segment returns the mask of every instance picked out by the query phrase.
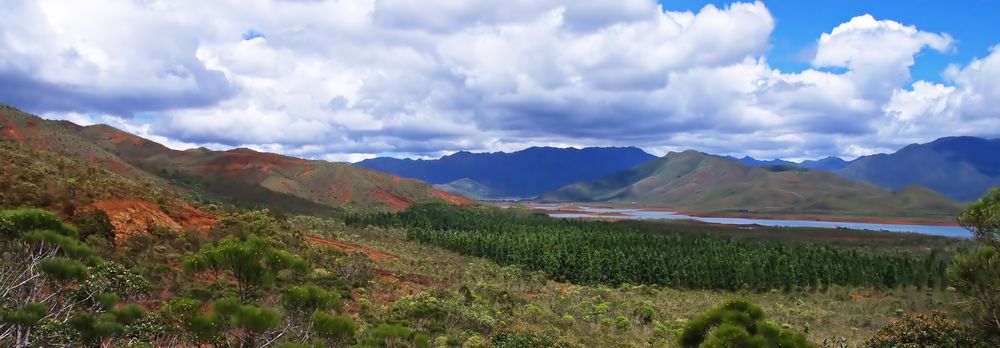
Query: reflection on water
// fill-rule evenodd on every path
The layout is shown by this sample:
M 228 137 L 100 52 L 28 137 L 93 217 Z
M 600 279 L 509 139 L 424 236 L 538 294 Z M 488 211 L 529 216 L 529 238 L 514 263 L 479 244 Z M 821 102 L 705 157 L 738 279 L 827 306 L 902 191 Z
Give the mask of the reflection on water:
M 559 212 L 548 213 L 550 216 L 560 218 L 607 218 L 630 219 L 688 219 L 712 223 L 738 225 L 754 225 L 781 227 L 803 227 L 842 228 L 896 232 L 910 232 L 931 235 L 954 237 L 969 238 L 971 234 L 966 230 L 957 226 L 946 226 L 903 224 L 868 223 L 860 222 L 815 221 L 805 220 L 783 220 L 740 218 L 710 217 L 699 217 L 661 211 L 654 211 L 635 209 L 618 209 L 585 207 L 579 207 L 581 213 Z M 558 210 L 559 206 L 553 205 L 537 205 L 533 208 L 554 211 Z

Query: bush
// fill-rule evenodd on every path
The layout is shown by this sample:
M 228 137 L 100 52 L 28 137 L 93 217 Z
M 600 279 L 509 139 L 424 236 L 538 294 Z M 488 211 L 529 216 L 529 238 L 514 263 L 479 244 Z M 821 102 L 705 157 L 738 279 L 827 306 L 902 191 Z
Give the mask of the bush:
M 413 330 L 407 327 L 397 324 L 392 324 L 384 323 L 379 325 L 372 330 L 371 338 L 369 343 L 380 346 L 401 346 L 410 341 L 413 336 Z
M 354 337 L 357 330 L 357 325 L 350 318 L 342 316 L 335 316 L 319 312 L 312 316 L 312 324 L 314 329 L 319 336 L 331 341 L 341 343 L 349 342 Z
M 559 336 L 553 333 L 547 333 L 523 330 L 519 329 L 512 330 L 505 330 L 494 335 L 492 339 L 493 347 L 498 348 L 515 348 L 536 347 L 540 348 L 553 347 L 565 347 L 570 345 L 563 342 Z
M 865 342 L 863 346 L 870 348 L 946 347 L 971 347 L 976 346 L 976 341 L 968 330 L 955 321 L 947 318 L 943 313 L 937 312 L 911 313 L 877 330 L 872 338 Z
M 84 298 L 90 295 L 96 294 L 109 293 L 117 295 L 121 300 L 128 301 L 132 301 L 142 299 L 147 296 L 151 286 L 142 276 L 131 271 L 123 265 L 113 262 L 101 262 L 90 269 L 89 273 L 82 283 L 77 292 L 79 296 Z
M 115 231 L 114 227 L 111 223 L 107 213 L 102 210 L 96 209 L 73 216 L 72 222 L 76 225 L 80 240 L 85 240 L 89 237 L 94 236 L 111 242 L 115 242 Z
M 949 284 L 960 293 L 966 296 L 971 300 L 968 306 L 973 315 L 976 319 L 978 327 L 985 332 L 1000 337 L 1000 252 L 990 246 L 983 246 L 976 250 L 957 255 L 948 269 Z
M 761 308 L 745 300 L 734 300 L 714 309 L 690 321 L 684 329 L 678 343 L 683 347 L 815 347 L 807 342 L 805 334 L 787 329 L 783 329 L 771 322 L 765 321 L 765 314 Z

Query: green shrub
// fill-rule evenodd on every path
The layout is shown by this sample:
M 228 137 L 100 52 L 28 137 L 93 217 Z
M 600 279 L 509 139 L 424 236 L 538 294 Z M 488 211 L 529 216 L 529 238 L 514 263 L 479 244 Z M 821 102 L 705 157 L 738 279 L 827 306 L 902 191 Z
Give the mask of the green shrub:
M 402 325 L 383 323 L 374 328 L 371 333 L 370 344 L 381 346 L 399 346 L 410 341 L 413 336 L 413 330 Z
M 557 334 L 545 332 L 539 332 L 521 329 L 510 329 L 508 330 L 503 330 L 492 337 L 493 348 L 526 348 L 530 347 L 534 348 L 561 347 L 569 346 L 562 342 L 560 337 Z
M 319 312 L 315 312 L 312 317 L 312 325 L 317 335 L 331 341 L 339 343 L 349 343 L 353 338 L 357 330 L 357 326 L 351 318 L 343 316 L 335 316 Z
M 734 300 L 707 312 L 688 322 L 679 339 L 679 344 L 685 347 L 815 347 L 807 342 L 805 334 L 787 329 L 782 329 L 775 324 L 765 320 L 765 314 L 761 308 L 745 300 Z
M 949 319 L 942 312 L 931 312 L 927 313 L 910 313 L 877 330 L 871 338 L 862 345 L 869 348 L 897 348 L 940 347 L 972 347 L 976 345 L 976 340 L 969 331 L 957 322 Z
M 80 240 L 86 240 L 91 236 L 103 239 L 109 241 L 115 241 L 115 229 L 105 211 L 97 209 L 73 216 L 72 221 L 76 226 Z
M 287 289 L 282 293 L 282 303 L 286 310 L 298 314 L 309 313 L 320 310 L 334 309 L 338 311 L 342 309 L 341 297 L 339 293 L 334 291 L 327 291 L 315 285 L 303 285 L 301 286 L 294 286 Z

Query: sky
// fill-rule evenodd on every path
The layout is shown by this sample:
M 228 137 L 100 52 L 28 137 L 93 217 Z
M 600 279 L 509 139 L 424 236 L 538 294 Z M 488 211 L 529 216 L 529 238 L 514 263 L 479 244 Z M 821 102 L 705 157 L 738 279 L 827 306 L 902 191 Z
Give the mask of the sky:
M 718 154 L 799 160 L 835 156 L 851 158 L 954 135 L 1000 137 L 1000 25 L 990 16 L 1000 10 L 1000 3 L 982 0 L 954 2 L 912 0 L 812 2 L 800 1 L 729 2 L 630 0 L 511 0 L 507 1 L 413 0 L 110 0 L 99 2 L 71 0 L 0 1 L 0 101 L 50 119 L 64 119 L 83 124 L 105 123 L 179 149 L 201 146 L 217 149 L 240 147 L 330 161 L 354 161 L 377 156 L 432 158 L 459 151 L 513 151 L 532 146 L 638 146 L 656 155 L 688 148 Z

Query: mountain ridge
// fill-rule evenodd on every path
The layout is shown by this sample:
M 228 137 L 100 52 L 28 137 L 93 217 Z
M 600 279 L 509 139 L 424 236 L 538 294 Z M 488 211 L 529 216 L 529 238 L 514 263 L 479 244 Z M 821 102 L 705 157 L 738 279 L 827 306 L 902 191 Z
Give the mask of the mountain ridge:
M 971 201 L 978 198 L 989 189 L 1000 185 L 1000 144 L 1000 139 L 988 139 L 966 136 L 940 138 L 928 143 L 920 144 L 911 144 L 893 153 L 862 156 L 835 173 L 849 178 L 867 181 L 886 188 L 896 189 L 913 184 L 924 186 L 945 194 L 954 199 L 961 201 Z
M 539 197 L 539 202 L 574 202 L 607 203 L 669 208 L 708 213 L 732 212 L 770 214 L 829 215 L 899 217 L 925 217 L 937 219 L 949 219 L 962 207 L 955 202 L 931 190 L 915 187 L 897 191 L 890 191 L 868 183 L 844 178 L 827 171 L 805 170 L 788 170 L 774 171 L 747 165 L 725 157 L 706 154 L 692 150 L 681 152 L 672 152 L 660 158 L 594 181 L 575 183 Z
M 434 184 L 443 185 L 467 178 L 488 188 L 493 197 L 533 197 L 573 182 L 595 179 L 655 158 L 637 147 L 600 147 L 580 148 L 531 147 L 520 151 L 510 152 L 475 153 L 462 151 L 437 159 L 429 160 L 382 157 L 360 161 L 356 165 L 386 172 L 401 176 L 420 179 Z

